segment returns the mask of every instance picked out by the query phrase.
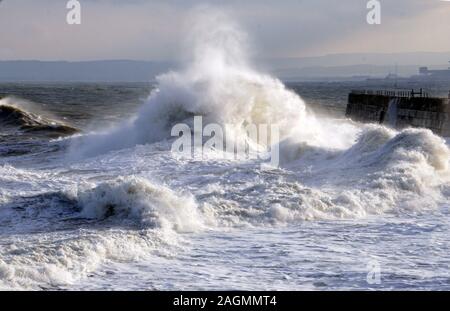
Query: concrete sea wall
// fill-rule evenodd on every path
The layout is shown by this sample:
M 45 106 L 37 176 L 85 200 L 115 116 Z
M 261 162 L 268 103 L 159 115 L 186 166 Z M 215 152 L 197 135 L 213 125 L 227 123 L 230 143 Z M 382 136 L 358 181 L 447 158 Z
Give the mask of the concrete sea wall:
M 349 94 L 346 116 L 356 121 L 363 122 L 379 123 L 399 129 L 407 127 L 419 127 L 431 129 L 435 133 L 442 136 L 450 137 L 450 106 L 449 99 L 443 98 L 434 98 L 421 95 L 420 97 L 411 96 L 411 92 L 389 92 L 388 91 L 371 93 L 365 92 L 353 92 Z

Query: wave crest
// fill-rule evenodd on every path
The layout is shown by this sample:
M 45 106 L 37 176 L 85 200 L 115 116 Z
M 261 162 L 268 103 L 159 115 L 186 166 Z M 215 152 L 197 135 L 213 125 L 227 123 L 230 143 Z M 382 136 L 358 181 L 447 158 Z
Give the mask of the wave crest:
M 168 188 L 152 183 L 140 177 L 129 177 L 125 178 L 119 178 L 113 181 L 101 184 L 92 189 L 83 191 L 78 195 L 78 202 L 82 209 L 81 213 L 83 217 L 104 219 L 110 217 L 128 218 L 137 220 L 143 225 L 147 227 L 153 227 L 168 228 L 180 232 L 196 231 L 203 227 L 203 218 L 199 211 L 194 198 L 190 195 L 178 195 Z
M 72 135 L 78 132 L 78 129 L 59 121 L 53 120 L 23 109 L 14 104 L 14 101 L 10 98 L 0 99 L 0 125 L 3 128 L 7 128 L 18 129 L 24 132 L 33 133 L 41 133 L 50 137 L 55 137 Z

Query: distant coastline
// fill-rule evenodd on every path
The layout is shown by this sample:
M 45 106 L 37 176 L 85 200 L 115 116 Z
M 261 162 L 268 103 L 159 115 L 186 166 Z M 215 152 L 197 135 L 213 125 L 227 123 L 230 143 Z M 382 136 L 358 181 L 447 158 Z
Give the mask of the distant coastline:
M 156 76 L 167 71 L 175 65 L 173 63 L 165 62 L 122 60 L 80 61 L 81 62 L 57 61 L 39 61 L 27 60 L 25 61 L 0 61 L 0 82 L 144 82 L 153 81 Z
M 349 80 L 358 80 L 370 78 L 382 78 L 395 73 L 400 77 L 410 77 L 418 74 L 419 67 L 426 66 L 432 69 L 444 69 L 448 67 L 447 63 L 450 58 L 450 52 L 435 53 L 429 52 L 419 52 L 415 53 L 390 54 L 374 53 L 334 54 L 315 57 L 287 58 L 255 59 L 255 67 L 272 74 L 286 81 Z M 179 64 L 175 62 L 167 61 L 113 60 L 71 61 L 6 60 L 0 61 L 0 83 L 11 82 L 148 82 L 154 81 L 156 76 L 172 69 L 176 70 Z

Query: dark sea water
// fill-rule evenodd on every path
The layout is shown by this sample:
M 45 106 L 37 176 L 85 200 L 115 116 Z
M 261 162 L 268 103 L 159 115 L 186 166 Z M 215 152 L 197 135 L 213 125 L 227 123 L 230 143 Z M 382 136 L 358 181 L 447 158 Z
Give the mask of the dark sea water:
M 283 115 L 286 100 L 300 111 L 306 106 L 307 114 L 289 127 L 300 125 L 299 140 L 281 149 L 283 160 L 279 169 L 262 170 L 258 161 L 224 161 L 213 156 L 200 160 L 185 160 L 174 157 L 170 151 L 171 137 L 161 139 L 154 125 L 166 117 L 166 106 L 184 107 L 189 113 L 198 108 L 200 92 L 187 92 L 175 78 L 174 86 L 164 80 L 160 86 L 147 83 L 118 83 L 0 84 L 0 289 L 262 289 L 290 290 L 305 289 L 450 289 L 449 158 L 448 143 L 426 130 L 396 131 L 376 126 L 358 124 L 344 118 L 348 93 L 355 89 L 424 89 L 432 96 L 448 97 L 449 83 L 429 83 L 408 81 L 316 82 L 287 83 L 284 91 L 276 82 L 254 79 L 263 86 L 256 90 L 246 83 L 228 84 L 228 90 L 218 93 L 226 108 L 235 100 L 257 98 L 275 114 Z M 244 115 L 239 109 L 248 102 L 239 102 L 235 109 L 220 111 L 219 116 Z M 95 150 L 80 156 L 80 150 Z M 215 92 L 206 99 L 217 100 Z M 243 88 L 243 94 L 231 87 Z

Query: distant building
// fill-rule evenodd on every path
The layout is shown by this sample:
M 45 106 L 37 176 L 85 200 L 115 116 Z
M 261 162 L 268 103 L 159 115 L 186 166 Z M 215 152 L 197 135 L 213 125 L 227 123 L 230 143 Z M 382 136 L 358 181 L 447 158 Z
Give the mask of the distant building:
M 441 80 L 450 80 L 450 66 L 448 69 L 440 70 L 429 70 L 428 67 L 420 67 L 419 69 L 419 73 L 420 77 L 427 77 L 432 79 Z

